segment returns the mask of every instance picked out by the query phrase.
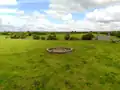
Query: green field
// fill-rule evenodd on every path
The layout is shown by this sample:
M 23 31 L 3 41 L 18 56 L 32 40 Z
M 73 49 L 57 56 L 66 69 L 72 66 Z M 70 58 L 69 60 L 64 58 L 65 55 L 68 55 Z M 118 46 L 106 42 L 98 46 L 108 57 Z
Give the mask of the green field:
M 120 88 L 120 45 L 119 43 L 117 44 L 106 41 L 81 41 L 83 40 L 77 41 L 66 41 L 60 40 L 56 41 L 38 40 L 30 40 L 32 39 L 24 40 L 20 40 L 4 39 L 4 36 L 0 36 L 0 90 L 119 90 Z M 46 48 L 53 47 L 59 47 L 57 46 L 70 47 L 75 49 L 72 53 L 57 55 L 59 54 L 50 54 L 46 52 Z

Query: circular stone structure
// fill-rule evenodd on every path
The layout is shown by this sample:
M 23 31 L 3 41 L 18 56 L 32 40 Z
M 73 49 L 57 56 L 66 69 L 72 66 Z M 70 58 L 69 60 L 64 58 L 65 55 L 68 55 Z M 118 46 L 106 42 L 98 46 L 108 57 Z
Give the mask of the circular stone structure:
M 73 50 L 73 48 L 69 48 L 61 47 L 58 47 L 54 48 L 47 48 L 47 51 L 50 53 L 62 54 L 72 52 Z

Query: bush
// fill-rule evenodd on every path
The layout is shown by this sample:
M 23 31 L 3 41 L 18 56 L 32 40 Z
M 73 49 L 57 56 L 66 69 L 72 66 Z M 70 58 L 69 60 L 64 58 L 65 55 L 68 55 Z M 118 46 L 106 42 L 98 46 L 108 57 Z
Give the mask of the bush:
M 110 41 L 113 43 L 117 43 L 117 41 L 113 40 Z
M 1 32 L 0 34 L 5 35 L 9 35 L 9 32 Z
M 21 37 L 15 33 L 12 33 L 10 37 L 12 39 L 17 39 Z
M 40 36 L 38 35 L 33 35 L 33 39 L 38 40 L 40 39 Z
M 120 38 L 120 32 L 117 32 L 116 35 L 116 37 Z
M 47 40 L 58 40 L 55 33 L 50 33 L 52 34 L 48 35 Z
M 32 35 L 31 32 L 27 31 L 26 34 L 27 36 L 31 36 Z
M 70 35 L 71 34 L 67 33 L 64 38 L 66 40 L 70 40 Z
M 89 34 L 86 34 L 82 36 L 82 40 L 92 40 L 94 37 L 95 36 L 91 33 L 87 33 Z
M 25 39 L 28 35 L 26 33 L 22 32 L 23 33 L 19 33 L 18 35 L 20 39 Z
M 70 37 L 70 40 L 81 40 L 79 38 L 75 37 Z
M 111 32 L 110 35 L 112 36 L 116 36 L 117 32 Z
M 45 40 L 45 37 L 41 37 L 41 40 Z
M 24 35 L 20 35 L 20 37 L 19 35 L 20 39 L 24 39 L 28 36 Z
M 11 33 L 10 38 L 13 39 L 24 39 L 28 36 L 24 33 Z

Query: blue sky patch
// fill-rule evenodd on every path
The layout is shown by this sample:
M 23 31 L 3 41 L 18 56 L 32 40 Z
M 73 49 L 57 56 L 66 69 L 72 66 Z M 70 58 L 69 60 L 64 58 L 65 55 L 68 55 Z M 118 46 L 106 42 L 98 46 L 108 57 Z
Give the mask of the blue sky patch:
M 63 21 L 61 20 L 56 19 L 49 16 L 47 16 L 47 18 L 50 22 L 58 24 L 63 24 Z
M 47 10 L 49 5 L 49 3 L 48 3 L 42 2 L 44 3 L 29 3 L 19 4 L 18 7 L 19 10 L 30 11 L 34 11 L 37 10 L 35 11 L 43 10 Z
M 76 20 L 83 20 L 85 16 L 85 13 L 72 13 L 73 19 Z

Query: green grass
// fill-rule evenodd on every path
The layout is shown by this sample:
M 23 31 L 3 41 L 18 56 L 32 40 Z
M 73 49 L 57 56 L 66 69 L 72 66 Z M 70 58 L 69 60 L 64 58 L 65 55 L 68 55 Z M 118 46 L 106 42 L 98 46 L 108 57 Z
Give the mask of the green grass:
M 0 41 L 0 90 L 119 90 L 120 88 L 120 44 L 115 44 L 105 41 L 57 41 L 27 40 L 17 40 L 5 39 L 1 38 Z M 59 54 L 50 54 L 46 52 L 46 48 L 53 47 L 59 47 L 58 46 L 70 47 L 74 48 L 74 49 L 73 53 L 57 55 Z

